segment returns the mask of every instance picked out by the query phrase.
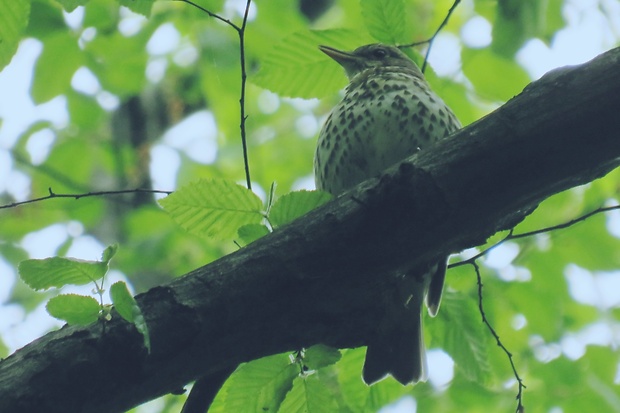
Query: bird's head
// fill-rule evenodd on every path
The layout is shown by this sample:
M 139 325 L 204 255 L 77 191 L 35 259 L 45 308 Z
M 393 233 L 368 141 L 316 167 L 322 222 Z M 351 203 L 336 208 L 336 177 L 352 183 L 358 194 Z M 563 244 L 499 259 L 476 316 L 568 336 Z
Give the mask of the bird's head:
M 343 51 L 327 46 L 319 46 L 319 49 L 337 62 L 344 68 L 350 81 L 358 74 L 365 70 L 380 67 L 397 67 L 417 69 L 417 66 L 400 50 L 397 47 L 383 44 L 370 44 L 358 48 L 351 52 Z

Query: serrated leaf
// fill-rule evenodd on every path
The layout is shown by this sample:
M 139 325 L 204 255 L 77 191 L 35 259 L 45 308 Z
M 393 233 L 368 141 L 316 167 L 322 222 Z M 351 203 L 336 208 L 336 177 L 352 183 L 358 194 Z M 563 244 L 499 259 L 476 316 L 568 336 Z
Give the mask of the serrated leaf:
M 363 411 L 367 403 L 369 396 L 371 387 L 365 384 L 362 379 L 362 371 L 365 358 L 365 348 L 361 347 L 359 348 L 342 350 L 342 360 L 337 364 L 338 372 L 338 380 L 343 399 L 351 408 L 354 412 Z
M 22 280 L 32 288 L 36 290 L 41 290 L 54 287 L 59 288 L 66 285 L 84 285 L 102 278 L 106 273 L 108 269 L 108 264 L 96 261 L 81 260 L 73 258 L 55 257 L 43 259 L 33 259 L 25 260 L 19 263 L 18 268 L 19 274 Z
M 254 83 L 283 96 L 309 98 L 325 96 L 338 90 L 346 85 L 346 78 L 342 68 L 318 49 L 318 45 L 327 45 L 338 48 L 349 50 L 366 43 L 370 40 L 360 36 L 358 31 L 339 29 L 340 30 L 308 31 L 295 33 L 285 38 L 279 43 L 274 46 L 271 53 L 267 54 L 262 62 L 260 71 L 249 79 Z
M 331 413 L 339 410 L 335 399 L 330 392 L 328 387 L 319 379 L 318 375 L 314 374 L 303 377 L 299 377 L 294 380 L 293 387 L 278 410 L 278 412 L 285 413 Z
M 100 304 L 92 297 L 85 296 L 74 294 L 62 294 L 50 299 L 46 305 L 46 309 L 51 316 L 63 320 L 72 325 L 87 325 L 97 321 L 101 310 Z
M 0 71 L 7 65 L 8 65 L 16 51 L 22 34 L 27 25 L 30 12 L 30 1 L 0 0 L 0 10 L 3 10 L 0 14 Z
M 391 44 L 405 43 L 409 40 L 406 35 L 405 27 L 406 29 L 405 17 L 406 15 L 405 4 L 403 0 L 360 0 L 361 11 L 365 21 L 366 26 L 370 34 L 380 42 Z
M 489 382 L 491 370 L 488 357 L 488 334 L 481 321 L 476 305 L 471 299 L 460 293 L 445 292 L 437 321 L 441 320 L 441 323 L 433 322 L 429 326 L 433 332 L 432 336 L 434 342 L 441 343 L 442 348 L 451 356 L 464 376 L 469 380 L 479 383 Z
M 136 301 L 129 291 L 126 284 L 119 280 L 110 287 L 110 296 L 117 312 L 127 321 L 135 325 L 137 330 L 142 334 L 145 346 L 150 353 L 150 338 L 146 322 Z
M 259 224 L 263 218 L 262 211 L 262 202 L 256 194 L 242 186 L 230 181 L 215 179 L 203 179 L 185 186 L 167 197 L 159 201 L 162 206 L 171 216 L 175 222 L 185 229 L 192 233 L 210 238 L 229 239 L 234 237 L 240 227 L 250 224 Z
M 241 239 L 246 245 L 268 234 L 269 230 L 265 225 L 259 224 L 249 224 L 243 226 L 238 229 L 238 234 Z
M 287 354 L 270 356 L 241 365 L 231 376 L 214 402 L 209 411 L 214 413 L 223 412 L 249 413 L 260 412 L 276 412 L 285 396 L 292 387 L 294 378 L 299 375 L 299 366 L 291 362 Z
M 327 202 L 333 197 L 329 194 L 321 191 L 312 191 L 302 190 L 286 194 L 276 200 L 270 212 L 269 217 L 270 222 L 276 227 L 286 224 Z
M 304 353 L 304 363 L 311 369 L 315 370 L 335 363 L 339 361 L 341 357 L 341 353 L 338 349 L 324 345 L 318 344 L 306 349 Z
M 30 15 L 28 17 L 28 24 L 25 31 L 21 35 L 26 36 L 34 37 L 38 39 L 43 39 L 55 32 L 65 31 L 68 29 L 64 19 L 62 7 L 59 7 L 57 3 L 43 0 L 32 0 L 31 3 Z

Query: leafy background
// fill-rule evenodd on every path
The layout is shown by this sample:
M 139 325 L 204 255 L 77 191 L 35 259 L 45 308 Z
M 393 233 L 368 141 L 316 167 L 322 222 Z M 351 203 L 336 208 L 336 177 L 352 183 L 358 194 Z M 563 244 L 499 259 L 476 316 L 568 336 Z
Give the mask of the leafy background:
M 0 0 L 0 81 L 0 195 L 2 205 L 47 195 L 50 187 L 56 194 L 146 188 L 170 191 L 204 178 L 245 182 L 239 133 L 239 38 L 234 29 L 181 2 L 140 0 Z M 527 387 L 524 402 L 528 410 L 549 412 L 620 411 L 618 339 L 620 293 L 619 214 L 598 215 L 576 226 L 505 244 L 480 260 L 484 285 L 486 314 L 510 352 Z M 251 4 L 246 35 L 248 142 L 253 190 L 265 201 L 274 180 L 278 197 L 293 189 L 312 188 L 312 158 L 316 134 L 346 81 L 341 69 L 317 50 L 318 43 L 349 49 L 375 40 L 402 43 L 428 39 L 444 19 L 453 1 L 390 0 L 258 1 Z M 225 385 L 212 410 L 217 411 L 255 411 L 267 406 L 284 412 L 317 411 L 371 412 L 396 401 L 396 410 L 434 412 L 459 411 L 515 411 L 516 384 L 508 361 L 479 320 L 475 273 L 470 265 L 449 270 L 447 294 L 438 318 L 426 321 L 431 381 L 406 389 L 389 379 L 369 389 L 359 379 L 364 350 L 308 349 L 303 363 L 316 373 L 304 376 L 288 355 L 277 355 L 243 366 Z M 33 292 L 16 276 L 19 261 L 56 255 L 97 260 L 107 244 L 120 244 L 107 281 L 126 280 L 137 294 L 237 249 L 231 239 L 205 238 L 184 230 L 154 201 L 161 196 L 134 193 L 73 199 L 57 199 L 0 209 L 0 356 L 4 356 L 60 324 L 45 314 L 45 302 L 58 291 Z M 615 0 L 584 2 L 577 0 L 462 0 L 434 44 L 426 77 L 466 125 L 495 109 L 545 71 L 562 64 L 582 62 L 618 44 L 620 29 L 620 4 Z M 617 171 L 604 178 L 550 198 L 517 229 L 517 233 L 562 223 L 600 206 L 616 204 L 620 177 Z M 203 0 L 199 4 L 240 25 L 244 5 L 243 1 Z M 135 409 L 141 412 L 179 412 L 184 396 L 167 396 Z M 88 289 L 68 288 L 62 292 L 89 293 Z M 476 251 L 465 251 L 452 261 L 472 255 Z M 420 63 L 421 54 L 411 54 Z

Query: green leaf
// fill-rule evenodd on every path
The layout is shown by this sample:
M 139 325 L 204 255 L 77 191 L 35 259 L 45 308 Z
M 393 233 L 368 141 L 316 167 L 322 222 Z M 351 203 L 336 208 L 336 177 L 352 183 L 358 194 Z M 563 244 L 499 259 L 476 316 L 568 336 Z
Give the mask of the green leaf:
M 47 289 L 53 287 L 59 288 L 69 284 L 78 285 L 84 285 L 102 278 L 106 273 L 108 269 L 108 263 L 104 262 L 80 260 L 74 258 L 53 257 L 44 259 L 31 259 L 20 262 L 18 269 L 21 279 L 32 288 L 36 290 Z
M 115 243 L 107 247 L 102 254 L 102 262 L 107 263 L 112 259 L 118 250 L 118 244 Z
M 277 183 L 278 182 L 274 181 L 271 184 L 268 196 L 266 208 L 267 214 L 271 213 L 270 212 L 276 197 L 276 193 Z
M 432 333 L 433 342 L 439 344 L 453 359 L 465 377 L 478 383 L 485 383 L 489 381 L 491 370 L 488 357 L 488 334 L 483 325 L 474 301 L 461 293 L 445 292 L 442 301 L 442 305 L 437 319 L 432 323 L 428 323 Z
M 59 2 L 67 12 L 71 12 L 77 8 L 78 6 L 82 6 L 87 4 L 90 0 L 55 0 Z
M 276 227 L 286 224 L 327 202 L 333 197 L 329 194 L 321 191 L 312 191 L 302 190 L 286 194 L 276 200 L 270 212 L 269 217 L 270 222 Z
M 0 339 L 0 359 L 2 359 L 6 358 L 9 354 L 9 350 L 4 341 Z
M 552 5 L 551 14 L 547 13 L 549 5 L 549 0 L 504 0 L 498 2 L 497 15 L 492 34 L 493 42 L 491 46 L 492 50 L 499 55 L 509 58 L 513 57 L 528 39 L 536 37 L 543 38 L 547 35 L 547 25 L 549 21 L 556 29 L 560 27 L 557 23 L 564 23 L 561 20 L 561 10 L 557 3 Z
M 269 230 L 265 225 L 259 224 L 248 224 L 241 226 L 238 230 L 238 234 L 241 239 L 246 245 L 268 234 Z
M 57 3 L 46 0 L 32 0 L 30 14 L 27 27 L 22 36 L 30 36 L 39 39 L 44 39 L 51 34 L 67 30 L 67 26 L 64 20 L 62 8 Z M 29 2 L 11 2 L 14 4 L 26 4 Z
M 120 4 L 128 8 L 134 12 L 141 14 L 147 17 L 150 17 L 152 7 L 155 0 L 119 0 Z
M 84 9 L 83 27 L 92 27 L 96 29 L 98 33 L 111 33 L 115 31 L 116 27 L 119 23 L 120 17 L 120 12 L 118 2 L 107 0 L 90 0 Z
M 218 413 L 233 412 L 237 413 L 276 412 L 287 394 L 292 387 L 294 378 L 299 375 L 299 366 L 291 361 L 287 353 L 262 358 L 242 365 L 233 373 L 220 392 L 209 410 L 210 413 Z
M 335 399 L 327 387 L 319 378 L 317 374 L 313 374 L 305 377 L 297 377 L 294 381 L 293 387 L 280 407 L 278 412 L 285 413 L 332 413 L 339 410 Z
M 545 40 L 548 45 L 551 41 L 556 32 L 560 30 L 566 23 L 562 10 L 564 4 L 564 0 L 548 0 L 546 10 L 546 18 L 544 21 L 544 32 L 541 37 Z
M 343 397 L 347 404 L 356 412 L 363 411 L 368 401 L 370 388 L 362 381 L 362 371 L 365 358 L 365 348 L 360 348 L 341 350 L 342 357 L 340 361 L 337 365 L 339 386 Z
M 137 330 L 142 334 L 145 346 L 150 353 L 151 348 L 150 343 L 150 337 L 147 325 L 142 313 L 136 301 L 129 291 L 126 284 L 120 281 L 113 284 L 110 288 L 110 296 L 117 312 L 127 321 L 135 325 Z
M 27 25 L 30 12 L 30 1 L 0 0 L 0 10 L 3 10 L 0 14 L 0 71 L 7 65 L 8 65 L 16 51 L 22 34 Z
M 72 33 L 68 32 L 59 32 L 46 38 L 43 46 L 43 50 L 39 58 L 36 63 L 31 95 L 36 103 L 42 103 L 64 93 L 71 88 L 71 79 L 78 68 L 84 64 L 83 54 L 78 45 L 78 40 Z
M 189 232 L 209 238 L 228 239 L 233 238 L 241 226 L 249 224 L 258 224 L 263 219 L 262 210 L 262 202 L 256 194 L 242 186 L 230 181 L 215 179 L 203 179 L 187 185 L 165 198 L 159 201 L 165 210 L 170 214 L 174 221 Z
M 365 346 L 360 348 L 344 350 L 342 352 L 343 356 L 341 361 L 337 363 L 339 387 L 343 398 L 353 411 L 358 412 L 377 412 L 387 404 L 399 399 L 411 391 L 411 387 L 402 385 L 391 377 L 385 379 L 369 387 L 362 381 L 362 371 L 366 350 Z M 425 384 L 421 384 L 416 385 L 416 389 L 422 388 Z
M 128 322 L 133 323 L 136 315 L 140 313 L 137 303 L 127 288 L 127 286 L 123 281 L 119 281 L 110 286 L 110 296 L 117 312 Z
M 54 317 L 65 321 L 70 324 L 77 325 L 87 325 L 97 321 L 101 310 L 100 304 L 92 297 L 85 296 L 74 294 L 63 294 L 52 298 L 48 302 L 46 306 L 48 313 Z
M 554 231 L 551 238 L 554 247 L 557 247 L 564 262 L 571 262 L 577 265 L 590 270 L 603 270 L 612 271 L 617 269 L 620 264 L 620 258 L 618 251 L 620 248 L 620 240 L 610 234 L 605 227 L 607 217 L 603 214 L 599 214 L 589 218 L 586 222 L 583 222 L 566 229 Z
M 531 363 L 530 374 L 542 383 L 550 383 L 554 385 L 550 390 L 546 385 L 545 390 L 536 406 L 542 407 L 542 411 L 550 411 L 554 408 L 560 408 L 562 412 L 571 413 L 578 413 L 588 411 L 606 412 L 615 413 L 620 412 L 620 393 L 612 378 L 617 375 L 617 350 L 607 346 L 586 346 L 586 353 L 577 360 L 572 360 L 566 357 L 559 357 L 546 363 Z
M 146 81 L 145 72 L 148 57 L 145 48 L 145 38 L 150 34 L 142 30 L 134 36 L 127 37 L 117 32 L 109 35 L 96 36 L 92 41 L 86 44 L 85 51 L 93 57 L 89 60 L 88 67 L 97 77 L 103 88 L 122 97 L 141 93 Z
M 323 97 L 340 89 L 346 85 L 346 77 L 342 68 L 318 49 L 318 45 L 326 45 L 347 50 L 352 49 L 371 40 L 360 36 L 359 32 L 342 29 L 337 30 L 309 31 L 295 33 L 285 38 L 273 47 L 271 53 L 267 54 L 262 62 L 260 71 L 249 79 L 255 84 L 284 96 L 308 98 Z
M 383 43 L 392 44 L 405 43 L 409 41 L 405 30 L 406 26 L 405 21 L 406 12 L 404 0 L 361 0 L 360 3 L 362 14 L 369 32 L 374 38 Z
M 387 404 L 395 401 L 404 396 L 409 390 L 407 387 L 402 385 L 392 377 L 389 377 L 370 387 L 366 407 L 366 411 L 378 411 Z M 418 384 L 419 386 L 423 386 L 423 384 Z
M 316 370 L 323 367 L 331 365 L 337 362 L 341 359 L 341 351 L 335 348 L 320 344 L 307 348 L 304 353 L 304 363 L 311 369 Z
M 530 83 L 530 78 L 526 71 L 513 60 L 505 58 L 494 53 L 488 48 L 484 49 L 463 49 L 462 55 L 463 65 L 463 71 L 467 77 L 473 84 L 476 90 L 485 99 L 501 101 L 506 101 L 520 93 L 526 85 Z M 488 69 L 493 67 L 493 71 Z

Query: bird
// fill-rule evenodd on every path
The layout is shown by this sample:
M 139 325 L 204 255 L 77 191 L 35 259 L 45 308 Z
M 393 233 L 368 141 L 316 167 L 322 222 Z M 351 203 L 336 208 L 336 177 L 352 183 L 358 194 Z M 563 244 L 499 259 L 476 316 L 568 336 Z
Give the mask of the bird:
M 352 51 L 343 51 L 327 46 L 319 46 L 320 50 L 343 67 L 349 81 L 342 99 L 329 114 L 319 134 L 314 160 L 314 173 L 316 188 L 336 196 L 366 180 L 380 175 L 387 168 L 447 137 L 460 128 L 461 124 L 453 112 L 431 88 L 417 65 L 396 46 L 377 43 L 362 46 Z M 407 271 L 399 277 L 402 281 L 396 297 L 387 297 L 382 304 L 382 318 L 375 331 L 367 340 L 367 350 L 362 375 L 364 382 L 371 385 L 390 375 L 404 385 L 427 380 L 427 370 L 422 319 L 424 301 L 431 316 L 435 316 L 439 310 L 447 266 L 447 256 L 442 256 Z

